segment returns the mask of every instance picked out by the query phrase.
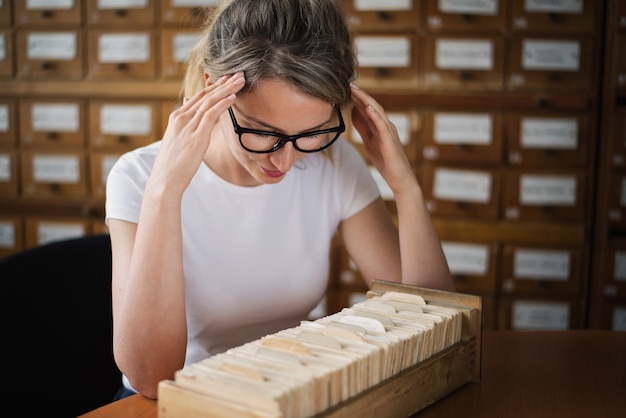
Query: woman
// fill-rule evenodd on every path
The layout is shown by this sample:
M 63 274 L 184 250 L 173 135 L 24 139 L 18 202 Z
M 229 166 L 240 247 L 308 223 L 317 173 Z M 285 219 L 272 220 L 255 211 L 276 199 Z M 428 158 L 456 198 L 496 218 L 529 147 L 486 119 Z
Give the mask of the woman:
M 324 295 L 327 283 L 330 242 L 338 228 L 345 247 L 366 281 L 378 279 L 449 290 L 454 288 L 439 241 L 424 204 L 421 191 L 395 130 L 380 105 L 355 85 L 355 56 L 342 10 L 333 0 L 233 0 L 225 2 L 210 18 L 202 39 L 192 53 L 184 88 L 185 103 L 171 114 L 163 140 L 123 155 L 108 176 L 106 209 L 113 254 L 114 357 L 125 378 L 120 397 L 137 392 L 156 399 L 158 382 L 173 378 L 174 372 L 211 355 L 299 323 Z M 399 232 L 395 226 L 363 160 L 352 146 L 338 138 L 345 128 L 341 111 L 351 102 L 353 106 L 352 122 L 362 137 L 369 157 L 394 193 L 398 212 Z

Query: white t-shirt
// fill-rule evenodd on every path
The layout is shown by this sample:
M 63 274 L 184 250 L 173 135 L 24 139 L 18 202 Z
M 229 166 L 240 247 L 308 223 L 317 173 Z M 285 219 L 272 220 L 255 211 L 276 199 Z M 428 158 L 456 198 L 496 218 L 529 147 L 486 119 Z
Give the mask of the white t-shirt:
M 333 162 L 319 153 L 310 154 L 299 161 L 278 184 L 241 187 L 223 180 L 202 163 L 182 198 L 183 269 L 185 278 L 188 342 L 185 365 L 192 364 L 208 356 L 299 324 L 324 296 L 328 280 L 330 243 L 340 222 L 361 210 L 379 196 L 379 191 L 365 163 L 354 147 L 344 140 L 337 140 L 332 149 Z M 106 217 L 138 223 L 144 189 L 160 145 L 160 141 L 126 153 L 117 161 L 107 177 Z

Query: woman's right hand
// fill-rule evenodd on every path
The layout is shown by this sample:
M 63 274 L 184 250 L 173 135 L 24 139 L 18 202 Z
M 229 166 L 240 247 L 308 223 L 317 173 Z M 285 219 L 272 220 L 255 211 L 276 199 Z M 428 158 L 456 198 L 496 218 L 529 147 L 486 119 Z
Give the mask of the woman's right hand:
M 201 163 L 209 145 L 213 128 L 221 114 L 231 106 L 235 99 L 235 94 L 241 90 L 245 84 L 244 74 L 240 72 L 233 75 L 224 76 L 215 83 L 208 83 L 204 89 L 183 103 L 184 104 L 170 114 L 167 127 L 162 140 L 162 144 L 156 159 L 152 172 L 150 182 L 159 184 L 182 195 Z

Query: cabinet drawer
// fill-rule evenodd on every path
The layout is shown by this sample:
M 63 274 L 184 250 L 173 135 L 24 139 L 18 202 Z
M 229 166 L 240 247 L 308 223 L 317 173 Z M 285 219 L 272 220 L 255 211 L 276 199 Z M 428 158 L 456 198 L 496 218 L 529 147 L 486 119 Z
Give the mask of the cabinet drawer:
M 499 311 L 498 319 L 499 329 L 527 331 L 560 330 L 575 329 L 583 327 L 581 315 L 580 303 L 573 298 L 553 296 L 554 297 L 537 297 L 529 298 L 505 297 L 501 298 L 498 311 Z
M 22 193 L 25 197 L 48 198 L 87 198 L 87 182 L 85 156 L 84 152 L 23 151 L 21 164 L 22 174 Z
M 16 41 L 17 77 L 25 79 L 42 79 L 49 78 L 78 80 L 83 78 L 84 74 L 83 55 L 83 36 L 81 30 L 42 30 L 20 29 L 16 31 Z
M 75 148 L 84 146 L 86 133 L 85 124 L 85 115 L 86 103 L 81 100 L 64 101 L 47 99 L 22 99 L 20 103 L 20 136 L 22 146 L 27 147 L 35 146 L 49 148 L 56 148 L 60 146 L 67 148 L 71 147 Z
M 12 147 L 17 145 L 17 114 L 15 102 L 14 100 L 6 98 L 0 98 L 0 146 L 5 147 Z
M 498 252 L 498 246 L 495 244 L 488 244 L 442 240 L 442 246 L 449 268 L 454 280 L 456 291 L 463 293 L 485 293 L 494 292 L 496 287 Z
M 156 53 L 155 36 L 153 30 L 131 30 L 125 31 L 97 30 L 93 29 L 88 31 L 88 72 L 89 78 L 94 80 L 103 79 L 154 79 L 156 75 L 156 66 L 157 62 Z
M 588 0 L 551 2 L 540 0 L 511 0 L 511 22 L 510 26 L 514 32 L 533 31 L 560 33 L 585 33 L 592 34 L 596 28 L 597 17 L 601 11 L 601 2 Z
M 8 1 L 1 1 L 0 4 L 0 25 L 6 26 L 10 26 L 12 22 L 12 18 L 13 14 L 12 9 L 13 3 L 14 2 L 6 0 Z
M 549 248 L 519 245 L 506 245 L 503 249 L 501 267 L 502 265 L 502 292 L 507 293 L 544 294 L 549 295 L 555 292 L 574 296 L 579 294 L 582 280 L 582 272 L 586 270 L 586 251 L 581 248 L 574 248 L 565 246 Z
M 613 81 L 616 88 L 622 92 L 626 92 L 626 33 L 620 33 L 615 35 L 615 45 L 613 54 L 614 54 L 613 58 L 615 63 L 613 73 Z
M 585 219 L 587 203 L 586 182 L 587 175 L 585 171 L 578 170 L 526 171 L 511 170 L 505 173 L 504 198 L 505 217 L 510 220 L 563 221 L 570 221 L 581 222 Z
M 25 242 L 27 249 L 55 241 L 81 237 L 91 233 L 88 220 L 80 218 L 69 218 L 27 217 L 25 221 Z
M 427 206 L 430 212 L 436 216 L 448 216 L 489 219 L 497 219 L 499 215 L 500 181 L 499 172 L 493 169 L 483 170 L 469 167 L 449 166 L 438 166 L 425 162 L 420 167 L 418 177 L 422 186 Z
M 137 102 L 91 100 L 90 105 L 90 144 L 92 149 L 102 149 L 106 148 L 122 150 L 126 150 L 149 144 L 160 138 L 161 132 L 157 129 L 161 126 L 159 118 L 161 110 L 158 102 L 153 100 Z
M 525 37 L 515 36 L 511 38 L 508 64 L 509 72 L 507 79 L 507 87 L 513 90 L 578 91 L 578 92 L 591 90 L 593 76 L 592 69 L 594 61 L 593 46 L 593 39 L 589 37 L 578 36 L 568 37 L 555 37 Z
M 22 220 L 20 217 L 10 216 L 0 216 L 0 258 L 20 251 L 24 249 L 24 229 Z
M 618 108 L 616 107 L 613 114 L 614 116 L 611 129 L 609 133 L 608 141 L 609 145 L 609 159 L 614 167 L 626 167 L 626 108 Z
M 491 36 L 484 36 L 476 37 L 443 35 L 438 37 L 428 36 L 422 40 L 424 45 L 420 57 L 422 61 L 422 84 L 427 89 L 445 89 L 492 90 L 503 89 L 503 79 L 504 43 L 503 37 Z
M 16 151 L 0 148 L 0 197 L 7 197 L 14 198 L 18 196 L 19 174 Z
M 481 112 L 469 111 L 457 112 L 429 110 L 422 112 L 423 126 L 421 155 L 428 160 L 446 162 L 475 163 L 498 164 L 502 159 L 502 125 L 500 112 Z
M 598 278 L 602 284 L 602 296 L 609 298 L 617 298 L 626 300 L 626 241 L 622 241 L 608 244 L 603 252 L 602 257 L 602 272 Z
M 14 75 L 14 59 L 13 40 L 13 36 L 11 30 L 7 29 L 0 29 L 0 78 L 12 78 Z
M 141 26 L 145 27 L 154 25 L 156 21 L 156 0 L 145 0 L 141 2 L 126 2 L 126 4 L 131 4 L 131 6 L 123 6 L 124 3 L 117 0 L 87 0 L 87 23 L 92 26 L 123 27 L 136 27 Z M 136 5 L 134 8 L 132 4 Z
M 48 1 L 46 2 L 13 1 L 15 16 L 15 21 L 17 25 L 35 25 L 51 27 L 54 26 L 80 26 L 82 22 L 82 11 L 83 1 L 59 2 Z M 28 3 L 34 3 L 32 6 Z M 11 2 L 7 0 L 4 2 Z
M 626 2 L 622 1 L 620 2 L 615 2 L 618 3 L 617 9 L 618 8 L 617 12 L 616 17 L 618 23 L 617 28 L 622 32 L 626 32 Z
M 160 33 L 161 39 L 161 66 L 163 78 L 182 79 L 185 73 L 187 60 L 189 56 L 189 52 L 200 38 L 199 32 L 191 29 L 173 29 L 163 28 Z
M 105 192 L 106 182 L 108 174 L 115 163 L 121 155 L 121 153 L 113 153 L 98 151 L 92 151 L 89 155 L 91 193 L 92 197 L 100 201 L 104 201 L 106 195 Z
M 506 140 L 508 155 L 508 162 L 512 165 L 545 166 L 549 167 L 562 166 L 585 166 L 592 141 L 589 118 L 586 114 L 573 114 L 553 113 L 545 112 L 510 112 L 506 114 Z
M 470 1 L 461 2 L 450 0 L 425 0 L 426 13 L 425 18 L 427 29 L 433 32 L 445 31 L 448 32 L 454 31 L 485 32 L 491 31 L 504 32 L 506 28 L 506 21 L 508 0 Z
M 373 0 L 347 0 L 343 2 L 347 16 L 351 26 L 356 32 L 371 31 L 388 33 L 400 31 L 405 32 L 419 30 L 420 14 L 420 7 L 421 0 L 389 0 L 385 1 Z
M 178 0 L 161 0 L 161 20 L 163 25 L 175 27 L 200 27 L 205 21 L 208 9 L 217 7 L 219 0 L 187 0 L 182 2 Z
M 358 55 L 359 67 L 359 74 L 358 83 L 364 87 L 389 88 L 416 88 L 418 83 L 418 35 L 373 35 L 356 35 L 355 42 Z
M 606 205 L 607 208 L 606 219 L 610 226 L 622 229 L 626 229 L 626 174 L 617 172 L 610 172 L 608 179 Z

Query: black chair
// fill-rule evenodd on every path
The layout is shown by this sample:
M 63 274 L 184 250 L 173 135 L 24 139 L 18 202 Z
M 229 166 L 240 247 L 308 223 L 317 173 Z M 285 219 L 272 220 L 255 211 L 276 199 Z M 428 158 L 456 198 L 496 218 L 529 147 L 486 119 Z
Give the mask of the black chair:
M 112 353 L 111 268 L 111 250 L 109 234 L 101 234 L 54 242 L 29 249 L 0 259 L 1 311 L 3 388 L 0 392 L 0 407 L 3 412 L 15 411 L 13 416 L 38 416 L 75 417 L 110 402 L 121 383 L 121 374 L 114 361 Z

